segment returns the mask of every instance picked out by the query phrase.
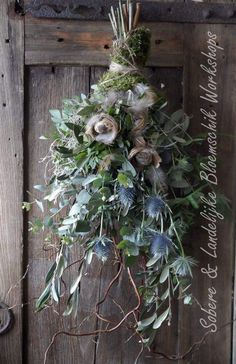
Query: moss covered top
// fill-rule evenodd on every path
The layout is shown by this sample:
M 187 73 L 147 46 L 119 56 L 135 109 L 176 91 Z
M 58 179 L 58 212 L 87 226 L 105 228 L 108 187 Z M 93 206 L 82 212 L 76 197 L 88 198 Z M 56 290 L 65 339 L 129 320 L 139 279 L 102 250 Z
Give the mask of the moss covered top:
M 126 40 L 123 44 L 119 43 L 114 46 L 114 50 L 111 56 L 111 60 L 117 63 L 128 66 L 130 63 L 139 66 L 144 66 L 147 60 L 149 54 L 151 33 L 149 29 L 143 26 L 135 29 L 129 34 Z

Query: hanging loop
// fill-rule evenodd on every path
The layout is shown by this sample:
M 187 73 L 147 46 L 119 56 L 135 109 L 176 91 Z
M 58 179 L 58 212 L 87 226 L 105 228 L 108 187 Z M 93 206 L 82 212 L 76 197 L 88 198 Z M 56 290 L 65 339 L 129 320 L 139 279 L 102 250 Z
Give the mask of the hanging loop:
M 14 323 L 14 315 L 12 311 L 4 302 L 0 302 L 0 335 L 4 335 L 5 334 L 13 327 Z

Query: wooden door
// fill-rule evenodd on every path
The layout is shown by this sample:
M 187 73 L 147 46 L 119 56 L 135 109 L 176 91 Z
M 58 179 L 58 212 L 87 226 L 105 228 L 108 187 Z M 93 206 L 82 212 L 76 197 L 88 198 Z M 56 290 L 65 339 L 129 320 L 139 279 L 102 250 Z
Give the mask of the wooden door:
M 27 190 L 33 191 L 33 185 L 42 183 L 44 176 L 44 166 L 38 162 L 47 152 L 48 142 L 38 139 L 42 135 L 49 134 L 52 129 L 48 109 L 60 108 L 62 99 L 71 97 L 82 92 L 87 93 L 107 67 L 112 35 L 108 21 L 88 21 L 36 18 L 29 14 L 23 16 L 15 12 L 22 3 L 3 0 L 0 5 L 1 28 L 0 49 L 0 152 L 0 298 L 14 311 L 15 321 L 14 327 L 5 335 L 0 335 L 0 364 L 43 364 L 46 350 L 56 332 L 62 331 L 85 332 L 101 328 L 92 314 L 95 302 L 102 298 L 109 282 L 117 273 L 118 268 L 107 263 L 103 266 L 96 260 L 82 282 L 79 314 L 76 322 L 71 318 L 65 319 L 49 310 L 35 314 L 35 299 L 41 291 L 44 284 L 44 277 L 52 261 L 51 251 L 42 250 L 45 236 L 28 233 L 27 220 L 39 216 L 38 210 L 33 208 L 29 215 L 22 215 L 21 202 L 27 198 Z M 155 363 L 169 363 L 171 359 L 179 363 L 209 364 L 236 363 L 234 312 L 234 277 L 235 271 L 234 254 L 235 166 L 235 143 L 236 51 L 235 47 L 236 25 L 229 22 L 216 24 L 210 19 L 209 23 L 153 22 L 148 24 L 152 31 L 152 45 L 148 71 L 153 84 L 164 89 L 169 101 L 169 111 L 175 110 L 183 104 L 187 113 L 192 116 L 192 132 L 206 132 L 204 113 L 205 103 L 217 113 L 217 173 L 219 185 L 222 191 L 232 202 L 232 218 L 222 220 L 218 227 L 216 257 L 212 257 L 214 249 L 209 250 L 207 231 L 200 227 L 195 228 L 186 244 L 187 251 L 198 260 L 199 264 L 194 273 L 193 292 L 197 303 L 189 307 L 183 307 L 176 299 L 171 327 L 164 326 L 158 333 L 154 347 L 155 354 L 145 351 L 139 360 L 138 364 Z M 139 352 L 138 342 L 122 329 L 109 335 L 87 338 L 57 334 L 47 356 L 47 364 L 103 364 L 133 364 Z M 123 276 L 116 284 L 109 299 L 101 308 L 101 312 L 116 321 L 121 307 L 132 305 L 127 277 Z M 215 35 L 217 47 L 217 71 L 214 79 L 217 85 L 217 102 L 202 99 L 209 87 L 211 73 L 204 69 L 209 66 L 207 54 L 209 41 Z M 213 298 L 217 303 L 216 318 L 217 332 L 208 334 L 209 329 L 214 327 L 214 314 L 209 314 Z M 217 275 L 208 273 L 210 268 L 217 270 Z M 120 306 L 114 306 L 112 298 L 117 300 Z M 233 11 L 225 5 L 225 11 Z M 149 5 L 145 2 L 146 12 Z

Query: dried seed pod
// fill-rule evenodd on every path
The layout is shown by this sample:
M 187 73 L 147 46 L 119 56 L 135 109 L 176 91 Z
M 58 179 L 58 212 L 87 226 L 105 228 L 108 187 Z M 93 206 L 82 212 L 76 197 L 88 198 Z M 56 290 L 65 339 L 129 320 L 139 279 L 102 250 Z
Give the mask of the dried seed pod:
M 95 115 L 87 122 L 85 134 L 89 135 L 91 138 L 99 142 L 106 144 L 112 144 L 114 141 L 118 133 L 118 125 L 115 120 L 114 118 L 109 115 L 103 113 L 101 114 Z
M 146 146 L 137 146 L 132 149 L 129 155 L 129 159 L 131 159 L 135 158 L 135 159 L 140 166 L 147 166 L 152 165 L 156 167 L 157 169 L 160 165 L 161 159 L 159 155 L 156 150 L 150 147 Z

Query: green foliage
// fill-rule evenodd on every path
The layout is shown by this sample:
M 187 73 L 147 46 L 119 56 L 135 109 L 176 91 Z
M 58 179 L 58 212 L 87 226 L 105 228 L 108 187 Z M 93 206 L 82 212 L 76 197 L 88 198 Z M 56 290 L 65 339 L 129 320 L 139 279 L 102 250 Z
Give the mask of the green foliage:
M 108 71 L 103 74 L 103 75 L 100 80 L 98 85 L 99 89 L 103 92 L 107 92 L 110 89 L 117 91 L 126 91 L 133 88 L 136 84 L 140 83 L 145 82 L 145 78 L 136 73 L 130 74 L 131 73 L 124 74 L 120 74 L 116 72 L 112 71 Z

